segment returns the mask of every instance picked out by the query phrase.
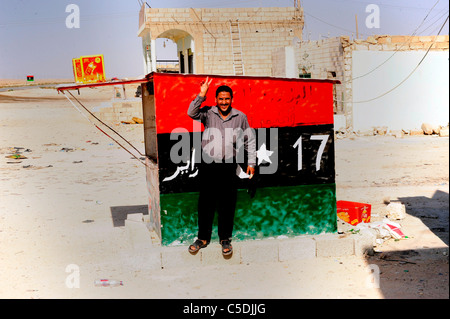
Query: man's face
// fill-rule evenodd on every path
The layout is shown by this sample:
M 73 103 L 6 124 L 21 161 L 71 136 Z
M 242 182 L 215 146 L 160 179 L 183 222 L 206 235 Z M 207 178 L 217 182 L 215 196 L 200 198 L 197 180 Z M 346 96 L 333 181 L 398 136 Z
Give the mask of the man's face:
M 231 106 L 232 102 L 231 94 L 228 92 L 219 92 L 216 98 L 216 102 L 217 106 L 221 111 L 223 113 L 227 113 L 227 112 Z

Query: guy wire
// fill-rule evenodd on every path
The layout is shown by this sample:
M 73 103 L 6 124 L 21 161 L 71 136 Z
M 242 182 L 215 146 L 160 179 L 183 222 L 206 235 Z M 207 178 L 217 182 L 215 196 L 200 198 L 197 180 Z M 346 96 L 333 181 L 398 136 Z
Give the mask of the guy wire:
M 101 123 L 107 127 L 121 138 L 127 143 L 141 156 L 145 156 L 134 146 L 127 140 L 121 135 L 116 131 L 96 116 L 90 111 L 78 100 L 76 98 L 69 90 L 68 92 L 84 109 L 92 116 Z
M 132 153 L 121 144 L 115 139 L 108 134 L 103 130 L 96 124 L 89 119 L 86 115 L 82 113 L 80 109 L 72 102 L 68 96 L 67 97 L 63 91 L 64 96 L 69 100 L 69 101 L 78 111 L 81 115 L 85 118 L 99 130 L 104 134 L 111 139 L 122 148 L 129 153 L 132 157 L 136 159 L 142 164 L 147 167 L 149 166 L 139 158 Z M 119 136 L 132 147 L 142 156 L 143 156 L 134 146 L 118 133 L 99 119 L 88 110 L 84 106 L 83 104 L 76 99 L 70 91 L 68 91 L 71 96 L 90 114 L 95 118 L 114 132 Z

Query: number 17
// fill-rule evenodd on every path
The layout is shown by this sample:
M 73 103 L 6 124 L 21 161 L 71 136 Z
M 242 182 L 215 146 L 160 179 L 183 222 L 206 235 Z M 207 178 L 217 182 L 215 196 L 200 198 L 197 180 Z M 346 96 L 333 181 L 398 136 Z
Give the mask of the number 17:
M 320 171 L 320 166 L 322 155 L 329 137 L 329 135 L 312 135 L 309 140 L 321 140 L 321 144 L 320 144 L 316 159 L 316 171 Z M 293 146 L 294 148 L 298 147 L 298 171 L 302 170 L 302 136 L 299 137 L 299 138 Z

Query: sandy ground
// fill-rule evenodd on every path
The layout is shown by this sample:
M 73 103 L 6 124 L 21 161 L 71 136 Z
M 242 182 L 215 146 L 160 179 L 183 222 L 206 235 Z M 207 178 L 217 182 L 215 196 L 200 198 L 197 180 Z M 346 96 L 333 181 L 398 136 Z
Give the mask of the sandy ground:
M 359 257 L 319 258 L 286 262 L 203 266 L 192 269 L 181 267 L 148 271 L 128 268 L 133 256 L 130 252 L 129 234 L 124 226 L 115 226 L 112 215 L 115 207 L 141 211 L 148 202 L 144 166 L 99 131 L 76 111 L 62 94 L 53 89 L 30 88 L 26 90 L 1 92 L 0 100 L 0 298 L 282 298 L 449 298 L 448 278 L 449 274 L 448 255 L 443 249 L 448 248 L 449 168 L 449 139 L 436 136 L 395 138 L 386 136 L 350 137 L 336 141 L 336 174 L 338 199 L 372 203 L 373 219 L 381 219 L 386 210 L 383 201 L 400 201 L 407 206 L 407 217 L 400 221 L 403 230 L 411 239 L 399 241 L 390 240 L 377 247 L 375 256 Z M 116 124 L 112 126 L 143 152 L 143 125 Z M 80 99 L 92 108 L 111 98 L 111 88 L 82 89 Z M 125 285 L 112 288 L 94 287 L 94 280 L 101 278 L 122 280 Z M 6 158 L 16 146 L 27 159 L 17 160 Z M 373 280 L 372 269 L 380 270 L 379 281 Z M 79 280 L 79 288 L 73 286 L 75 275 Z

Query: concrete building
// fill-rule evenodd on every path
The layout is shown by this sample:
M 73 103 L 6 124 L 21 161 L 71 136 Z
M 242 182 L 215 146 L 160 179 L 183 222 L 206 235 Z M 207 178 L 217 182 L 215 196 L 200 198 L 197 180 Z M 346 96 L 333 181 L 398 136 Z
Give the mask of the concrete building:
M 351 40 L 346 36 L 315 41 L 301 41 L 304 23 L 303 10 L 295 5 L 291 7 L 269 8 L 222 8 L 218 9 L 168 8 L 149 8 L 141 6 L 138 35 L 142 38 L 145 74 L 158 70 L 156 38 L 168 38 L 176 43 L 179 61 L 178 72 L 183 73 L 229 75 L 269 76 L 293 78 L 303 77 L 307 78 L 340 80 L 341 84 L 334 87 L 335 130 L 369 131 L 376 127 L 386 127 L 390 130 L 408 130 L 419 129 L 424 121 L 433 125 L 447 126 L 449 117 L 449 36 L 395 36 L 385 35 L 371 36 L 366 39 Z
M 138 36 L 142 38 L 145 72 L 149 73 L 157 69 L 157 56 L 156 39 L 161 38 L 170 39 L 176 43 L 181 73 L 232 75 L 270 76 L 272 72 L 272 51 L 277 48 L 289 46 L 301 40 L 304 22 L 302 8 L 294 7 L 264 8 L 227 8 L 215 9 L 203 8 L 199 9 L 189 8 L 147 8 L 143 5 L 140 12 Z
M 449 36 L 401 36 L 379 35 L 364 39 L 351 40 L 346 36 L 316 41 L 307 41 L 291 47 L 275 49 L 273 53 L 274 76 L 289 77 L 297 73 L 301 77 L 310 77 L 320 79 L 338 79 L 342 84 L 336 86 L 334 92 L 335 129 L 352 130 L 356 132 L 372 131 L 374 127 L 385 127 L 389 130 L 407 130 L 420 129 L 423 122 L 434 125 L 447 126 L 449 118 Z

